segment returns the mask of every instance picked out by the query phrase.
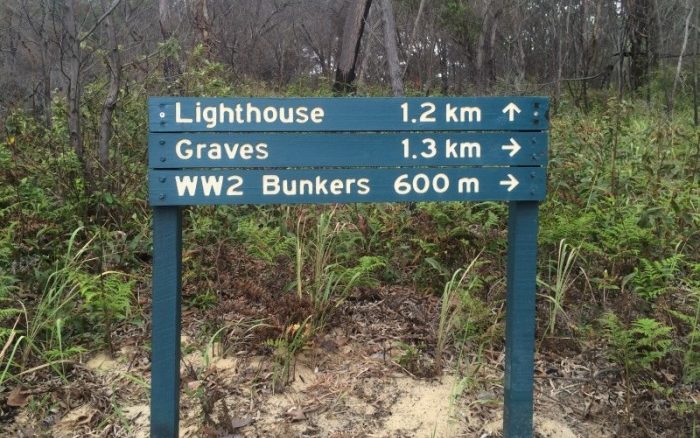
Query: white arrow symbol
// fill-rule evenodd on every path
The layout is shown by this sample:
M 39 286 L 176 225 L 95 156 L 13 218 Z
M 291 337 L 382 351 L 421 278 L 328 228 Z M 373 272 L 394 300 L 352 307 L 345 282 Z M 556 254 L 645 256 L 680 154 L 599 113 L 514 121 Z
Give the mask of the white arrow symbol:
M 509 156 L 512 157 L 516 155 L 519 151 L 521 147 L 517 141 L 513 138 L 510 138 L 510 140 L 511 144 L 507 144 L 501 146 L 503 150 L 509 150 Z
M 507 191 L 511 192 L 518 184 L 519 186 L 519 181 L 511 174 L 506 175 L 508 176 L 509 180 L 503 180 L 499 182 L 499 185 L 505 186 L 509 186 Z
M 511 102 L 501 111 L 504 113 L 508 113 L 509 121 L 512 122 L 515 120 L 515 113 L 520 113 L 521 111 L 519 107 L 515 104 Z

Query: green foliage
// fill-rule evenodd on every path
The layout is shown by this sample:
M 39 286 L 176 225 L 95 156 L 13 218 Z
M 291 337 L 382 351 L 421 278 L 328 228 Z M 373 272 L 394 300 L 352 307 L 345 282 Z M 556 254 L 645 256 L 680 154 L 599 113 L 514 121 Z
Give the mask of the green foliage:
M 49 276 L 39 300 L 29 310 L 22 302 L 16 310 L 21 310 L 25 325 L 21 330 L 15 325 L 8 338 L 13 340 L 11 352 L 5 359 L 4 368 L 0 377 L 0 383 L 12 376 L 12 370 L 20 367 L 29 360 L 30 355 L 40 358 L 45 363 L 53 364 L 56 371 L 63 375 L 62 361 L 72 354 L 82 350 L 64 346 L 63 330 L 67 320 L 74 318 L 76 314 L 75 309 L 80 293 L 80 283 L 74 280 L 86 262 L 85 254 L 91 242 L 87 243 L 74 252 L 72 248 L 81 229 L 76 229 L 69 238 L 68 251 Z M 21 362 L 16 362 L 16 355 L 21 351 Z
M 624 366 L 630 379 L 667 367 L 683 371 L 683 381 L 694 385 L 700 378 L 700 243 L 700 214 L 698 130 L 691 126 L 687 100 L 679 99 L 674 120 L 659 114 L 658 102 L 618 101 L 600 93 L 591 95 L 590 109 L 585 114 L 563 102 L 552 121 L 548 197 L 542 208 L 539 255 L 540 288 L 547 306 L 539 333 L 558 335 L 563 326 L 580 335 L 583 327 L 602 327 L 610 358 Z M 150 271 L 151 232 L 145 180 L 146 96 L 158 94 L 272 96 L 332 95 L 329 83 L 308 77 L 282 89 L 236 76 L 208 58 L 203 46 L 185 54 L 173 39 L 162 44 L 159 56 L 174 56 L 184 68 L 174 84 L 164 84 L 159 73 L 145 74 L 142 81 L 122 90 L 114 118 L 113 172 L 105 176 L 106 186 L 88 196 L 80 162 L 69 144 L 66 101 L 58 96 L 53 102 L 50 128 L 25 111 L 8 113 L 0 146 L 0 385 L 38 366 L 49 366 L 61 376 L 65 361 L 77 358 L 83 349 L 101 347 L 100 335 L 143 316 L 131 298 L 136 287 L 145 287 Z M 303 347 L 304 339 L 322 328 L 331 313 L 358 287 L 374 288 L 388 283 L 414 287 L 422 293 L 442 294 L 441 318 L 436 335 L 439 352 L 456 345 L 462 355 L 501 341 L 507 208 L 505 203 L 419 203 L 404 205 L 373 204 L 332 207 L 198 207 L 185 210 L 186 282 L 201 291 L 191 303 L 200 310 L 218 306 L 218 290 L 211 286 L 218 268 L 191 255 L 209 248 L 237 245 L 273 270 L 277 264 L 295 263 L 295 280 L 284 278 L 273 293 L 287 293 L 284 281 L 299 297 L 313 301 L 314 314 L 303 327 L 293 327 L 279 339 L 268 341 L 277 367 L 274 387 L 286 384 L 295 354 Z M 435 18 L 450 29 L 466 48 L 474 44 L 480 24 L 470 1 L 441 1 Z M 85 85 L 82 111 L 88 159 L 94 165 L 98 119 L 105 92 L 103 77 Z M 404 344 L 399 362 L 410 370 L 432 346 Z M 652 91 L 668 78 L 669 70 L 653 80 Z M 478 256 L 479 260 L 468 273 L 458 270 Z M 660 323 L 662 314 L 673 320 L 674 331 Z M 380 95 L 387 90 L 367 87 L 365 94 Z M 419 0 L 406 0 L 415 10 Z
M 685 382 L 691 384 L 700 381 L 700 263 L 695 263 L 690 266 L 691 273 L 685 286 L 687 287 L 689 300 L 689 307 L 685 309 L 674 309 L 670 308 L 666 309 L 668 313 L 678 320 L 686 330 L 685 334 L 682 338 L 683 348 L 683 374 Z
M 604 330 L 605 337 L 609 345 L 608 352 L 610 359 L 624 366 L 626 373 L 630 375 L 638 371 L 650 369 L 654 364 L 663 359 L 671 352 L 673 341 L 671 337 L 672 328 L 664 325 L 653 319 L 647 318 L 641 318 L 634 321 L 629 329 L 623 326 L 616 315 L 612 313 L 606 313 L 600 320 Z
M 294 235 L 284 232 L 280 227 L 270 226 L 263 226 L 256 217 L 243 218 L 238 224 L 237 236 L 245 245 L 249 253 L 269 263 L 273 263 L 278 257 L 285 256 L 291 258 L 294 254 L 296 240 Z
M 322 326 L 329 311 L 341 304 L 355 287 L 368 286 L 373 286 L 377 284 L 377 280 L 373 277 L 374 273 L 386 265 L 385 259 L 377 256 L 361 256 L 355 266 L 349 266 L 339 261 L 339 236 L 345 236 L 345 225 L 334 220 L 339 210 L 335 208 L 329 212 L 325 211 L 320 214 L 308 240 L 303 239 L 304 222 L 300 219 L 297 226 L 296 257 L 296 286 L 297 294 L 300 299 L 306 294 L 314 306 L 315 318 L 315 323 Z
M 310 321 L 310 317 L 300 324 L 295 324 L 287 328 L 286 332 L 280 338 L 266 340 L 263 344 L 272 349 L 273 356 L 272 391 L 275 392 L 280 390 L 288 384 L 293 374 L 296 354 L 302 350 L 311 334 Z
M 135 280 L 128 278 L 125 274 L 120 272 L 109 271 L 96 275 L 81 275 L 79 281 L 81 285 L 80 289 L 83 300 L 83 306 L 89 318 L 97 318 L 104 326 L 111 326 L 111 319 L 122 320 L 126 318 L 130 315 L 132 295 Z
M 417 266 L 411 266 L 412 282 L 418 287 L 433 291 L 441 289 L 454 271 L 463 265 L 464 261 L 475 257 L 479 251 L 489 254 L 497 254 L 505 248 L 505 235 L 499 231 L 505 226 L 506 210 L 502 203 L 489 202 L 477 203 L 433 203 L 417 203 L 418 212 L 410 218 L 405 230 L 395 238 L 408 247 L 391 246 L 403 250 L 395 255 L 402 258 L 409 254 L 412 258 L 410 263 L 418 262 Z
M 464 0 L 444 0 L 439 7 L 439 15 L 440 19 L 446 28 L 463 44 L 467 44 L 476 40 L 477 35 L 477 29 L 481 28 L 480 19 L 469 2 Z
M 680 253 L 673 256 L 662 260 L 652 261 L 642 258 L 639 267 L 635 268 L 631 278 L 631 283 L 635 292 L 643 298 L 649 301 L 653 301 L 659 296 L 665 293 L 673 280 L 675 279 L 680 269 L 680 262 L 683 257 Z
M 204 46 L 200 44 L 195 47 L 189 55 L 187 61 L 189 65 L 178 80 L 178 85 L 185 95 L 192 96 L 227 96 L 236 94 L 232 88 L 230 79 L 226 78 L 224 65 L 217 62 L 211 61 L 207 58 Z
M 420 367 L 422 353 L 420 347 L 401 341 L 399 341 L 396 346 L 399 351 L 396 361 L 401 367 L 412 372 L 418 370 Z
M 563 303 L 566 293 L 571 287 L 575 279 L 571 278 L 572 271 L 580 249 L 580 247 L 572 247 L 562 239 L 559 246 L 555 269 L 550 268 L 549 274 L 550 280 L 553 276 L 555 281 L 546 282 L 542 280 L 537 281 L 551 292 L 543 296 L 550 302 L 550 307 L 549 322 L 543 336 L 554 333 L 557 318 L 559 314 L 564 314 Z
M 440 371 L 442 364 L 442 357 L 450 339 L 459 340 L 462 345 L 467 343 L 478 344 L 489 341 L 488 324 L 492 323 L 492 315 L 487 305 L 474 294 L 488 282 L 476 271 L 485 263 L 479 260 L 481 253 L 469 263 L 466 268 L 456 270 L 450 280 L 446 282 L 442 296 L 437 334 L 435 361 L 436 371 Z

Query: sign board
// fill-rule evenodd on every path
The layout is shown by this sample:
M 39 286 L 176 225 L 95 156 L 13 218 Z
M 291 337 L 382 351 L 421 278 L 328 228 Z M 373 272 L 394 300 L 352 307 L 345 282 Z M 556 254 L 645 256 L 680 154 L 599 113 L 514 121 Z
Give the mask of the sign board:
M 222 98 L 154 97 L 149 98 L 148 182 L 149 200 L 154 212 L 151 436 L 177 436 L 178 429 L 179 392 L 181 251 L 181 206 L 191 205 L 398 202 L 439 201 L 507 201 L 509 205 L 509 242 L 507 283 L 506 366 L 505 374 L 504 436 L 532 436 L 532 388 L 534 353 L 536 243 L 539 201 L 545 198 L 548 137 L 548 98 L 542 97 L 331 98 Z
M 383 97 L 353 98 L 202 98 L 158 97 L 149 99 L 149 132 L 350 132 L 425 131 L 539 131 L 548 129 L 548 99 L 543 97 L 456 97 L 406 98 Z

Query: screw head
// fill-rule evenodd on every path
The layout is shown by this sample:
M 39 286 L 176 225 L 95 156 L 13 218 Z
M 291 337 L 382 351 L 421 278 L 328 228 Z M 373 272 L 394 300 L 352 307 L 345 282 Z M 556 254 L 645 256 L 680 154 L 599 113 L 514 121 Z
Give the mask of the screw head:
M 160 159 L 161 162 L 165 162 L 166 161 L 166 157 L 165 156 L 161 156 Z
M 165 112 L 160 112 L 159 114 L 160 118 L 164 118 L 165 116 Z
M 159 182 L 163 183 L 167 180 L 166 179 L 165 177 L 159 177 Z
M 159 143 L 161 145 L 165 145 L 165 140 L 160 140 Z
M 159 196 L 160 201 L 161 200 L 164 200 L 166 197 L 167 196 L 163 193 L 162 192 Z

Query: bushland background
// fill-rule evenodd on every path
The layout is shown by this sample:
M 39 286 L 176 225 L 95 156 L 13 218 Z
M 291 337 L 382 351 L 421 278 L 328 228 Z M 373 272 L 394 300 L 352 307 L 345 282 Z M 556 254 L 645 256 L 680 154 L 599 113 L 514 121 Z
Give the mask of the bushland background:
M 700 52 L 700 5 L 691 0 L 298 0 L 4 0 L 0 6 L 0 354 L 0 433 L 9 436 L 135 436 L 147 434 L 151 244 L 150 211 L 146 201 L 146 95 L 236 96 L 424 95 L 548 94 L 552 99 L 548 198 L 542 207 L 539 257 L 536 398 L 539 434 L 558 436 L 698 436 L 700 408 L 700 129 L 698 125 L 698 56 Z M 182 433 L 197 436 L 497 436 L 502 389 L 506 205 L 495 203 L 191 208 L 185 210 Z

